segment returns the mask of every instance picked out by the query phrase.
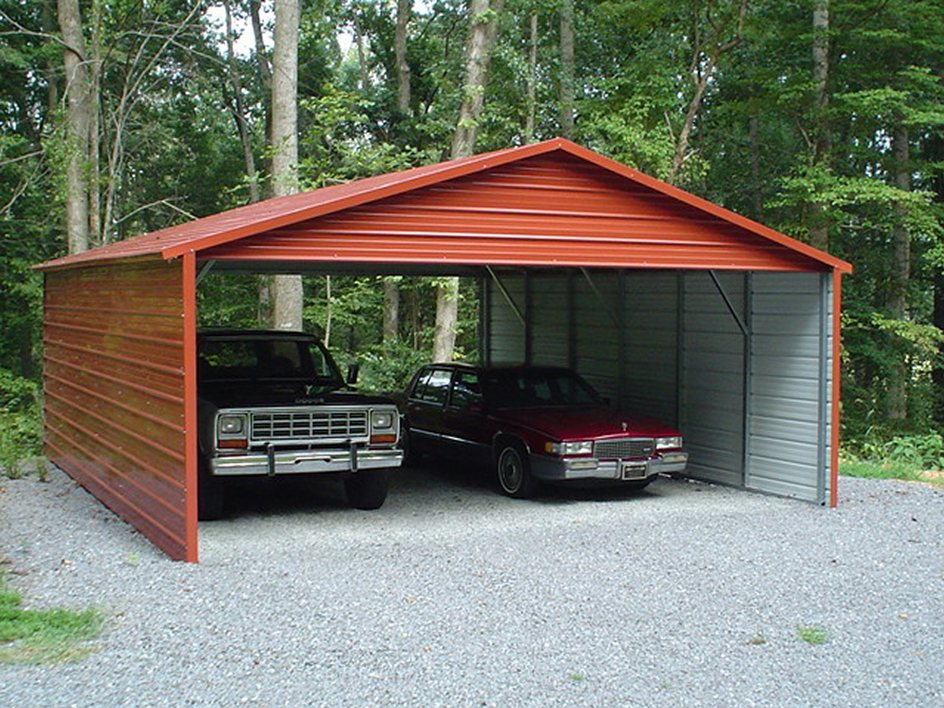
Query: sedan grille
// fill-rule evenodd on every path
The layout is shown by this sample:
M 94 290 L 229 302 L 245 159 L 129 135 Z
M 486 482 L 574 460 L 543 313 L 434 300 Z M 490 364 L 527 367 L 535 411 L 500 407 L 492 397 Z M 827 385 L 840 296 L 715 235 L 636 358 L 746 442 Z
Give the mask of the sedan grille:
M 323 440 L 341 438 L 355 438 L 367 436 L 368 426 L 366 410 L 352 411 L 308 412 L 300 411 L 268 412 L 255 412 L 252 416 L 252 439 L 257 441 L 302 440 Z
M 594 456 L 600 459 L 621 459 L 650 458 L 654 451 L 654 440 L 650 438 L 624 438 L 612 440 L 599 441 L 594 444 Z

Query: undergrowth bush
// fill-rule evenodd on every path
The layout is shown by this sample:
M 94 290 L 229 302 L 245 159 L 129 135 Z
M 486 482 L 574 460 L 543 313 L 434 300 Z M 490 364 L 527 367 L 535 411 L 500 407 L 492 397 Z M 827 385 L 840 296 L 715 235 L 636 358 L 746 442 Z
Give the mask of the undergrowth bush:
M 23 473 L 22 464 L 40 454 L 42 438 L 42 418 L 38 385 L 30 380 L 16 375 L 8 370 L 0 368 L 0 469 L 3 475 L 9 477 L 18 477 Z
M 888 462 L 935 470 L 944 469 L 944 439 L 939 432 L 934 431 L 923 434 L 896 435 L 886 439 L 870 438 L 854 448 L 853 452 L 859 458 L 876 462 Z

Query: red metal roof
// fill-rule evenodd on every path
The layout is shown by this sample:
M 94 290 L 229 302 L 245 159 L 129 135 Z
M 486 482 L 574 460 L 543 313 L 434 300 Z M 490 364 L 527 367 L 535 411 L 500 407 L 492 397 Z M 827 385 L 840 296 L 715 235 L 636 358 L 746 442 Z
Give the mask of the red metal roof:
M 238 248 L 237 241 L 268 232 L 284 233 L 294 225 L 449 181 L 557 152 L 603 169 L 627 181 L 629 186 L 637 190 L 641 187 L 661 201 L 668 201 L 690 214 L 699 213 L 714 223 L 720 222 L 736 237 L 738 232 L 756 242 L 758 236 L 781 254 L 779 261 L 773 259 L 768 267 L 780 267 L 784 250 L 793 252 L 786 261 L 812 261 L 811 265 L 851 272 L 850 264 L 760 224 L 561 138 L 363 179 L 345 184 L 263 201 L 41 264 L 37 269 L 53 269 L 109 260 L 158 255 L 168 260 L 190 252 L 201 254 L 210 249 L 215 257 Z M 395 242 L 373 253 L 368 246 L 361 257 L 351 259 L 366 262 L 430 262 L 418 253 L 411 254 L 408 238 L 403 244 L 404 253 L 397 255 Z M 595 265 L 577 252 L 563 251 L 546 260 L 547 265 Z M 488 250 L 476 249 L 473 241 L 489 238 L 483 234 L 474 234 L 465 246 L 466 262 L 481 260 L 481 253 L 492 253 L 497 244 L 493 240 L 483 244 Z M 531 255 L 519 262 L 524 265 L 541 262 L 539 238 L 529 245 Z M 710 252 L 694 254 L 691 267 L 713 268 Z M 735 267 L 733 263 L 718 263 L 718 267 Z M 542 219 L 542 214 L 534 213 L 531 218 Z M 686 267 L 685 262 L 679 261 L 676 267 Z M 659 244 L 651 243 L 648 249 L 657 248 Z M 602 264 L 609 262 L 604 252 Z M 517 262 L 510 258 L 501 262 Z M 644 256 L 639 265 L 646 265 Z

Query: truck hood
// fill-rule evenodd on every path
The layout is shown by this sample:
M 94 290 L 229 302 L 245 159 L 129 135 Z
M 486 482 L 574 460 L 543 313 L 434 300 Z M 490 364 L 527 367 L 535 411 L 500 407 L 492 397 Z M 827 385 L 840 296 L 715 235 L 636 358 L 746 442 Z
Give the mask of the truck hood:
M 316 405 L 325 404 L 338 406 L 349 405 L 363 405 L 394 404 L 388 397 L 361 393 L 352 389 L 344 388 L 320 395 L 316 386 L 310 394 L 306 393 L 306 386 L 299 382 L 291 382 L 279 383 L 267 382 L 263 385 L 227 382 L 201 386 L 199 392 L 200 398 L 218 408 L 272 407 L 283 406 Z
M 681 435 L 677 429 L 655 420 L 637 414 L 615 411 L 605 406 L 587 406 L 566 408 L 557 407 L 512 409 L 503 409 L 492 411 L 492 417 L 497 421 L 525 427 L 554 439 L 563 441 L 607 438 L 638 437 L 665 437 Z

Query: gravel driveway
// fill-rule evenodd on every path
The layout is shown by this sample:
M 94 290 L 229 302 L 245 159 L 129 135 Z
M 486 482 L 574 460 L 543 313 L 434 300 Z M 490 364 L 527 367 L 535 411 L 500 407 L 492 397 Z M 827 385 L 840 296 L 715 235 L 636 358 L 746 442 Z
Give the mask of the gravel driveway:
M 386 505 L 378 512 L 350 511 L 334 488 L 247 491 L 231 519 L 201 525 L 201 565 L 172 562 L 56 470 L 48 482 L 0 480 L 0 557 L 8 560 L 9 580 L 34 605 L 101 606 L 109 619 L 98 650 L 80 664 L 46 667 L 0 666 L 0 705 L 27 706 L 149 704 L 512 706 L 591 705 L 944 705 L 944 490 L 906 483 L 843 479 L 838 510 L 702 484 L 659 480 L 641 495 L 553 492 L 531 502 L 501 498 L 466 471 L 401 470 Z M 815 647 L 797 638 L 797 627 L 824 628 L 829 642 Z

